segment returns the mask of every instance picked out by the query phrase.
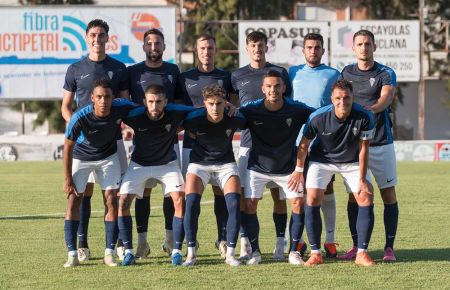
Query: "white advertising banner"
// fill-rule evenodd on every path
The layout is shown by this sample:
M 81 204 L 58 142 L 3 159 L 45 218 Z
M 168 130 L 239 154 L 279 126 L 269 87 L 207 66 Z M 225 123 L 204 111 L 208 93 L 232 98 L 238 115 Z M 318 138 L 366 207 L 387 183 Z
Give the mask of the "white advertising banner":
M 0 25 L 0 99 L 50 99 L 61 98 L 66 70 L 68 66 L 88 54 L 88 50 L 85 39 L 85 30 L 89 21 L 98 18 L 105 20 L 109 26 L 109 41 L 107 45 L 107 54 L 128 65 L 145 60 L 145 55 L 142 49 L 143 37 L 144 32 L 150 28 L 158 28 L 162 30 L 165 36 L 166 49 L 164 55 L 164 61 L 175 62 L 176 44 L 175 7 L 73 7 L 66 6 L 47 8 L 34 7 L 20 8 L 1 8 L 0 13 L 0 19 L 4 19 Z
M 239 63 L 240 67 L 247 65 L 249 61 L 246 49 L 246 36 L 253 31 L 260 31 L 265 33 L 268 38 L 268 51 L 265 58 L 271 63 L 286 67 L 305 63 L 304 57 L 302 52 L 304 36 L 308 33 L 318 33 L 322 35 L 324 39 L 326 51 L 322 59 L 322 63 L 328 63 L 328 46 L 329 30 L 327 22 L 284 21 L 243 21 L 239 23 Z
M 393 21 L 339 21 L 331 22 L 331 33 L 330 37 L 331 47 L 331 66 L 341 70 L 346 65 L 357 62 L 355 56 L 352 50 L 353 36 L 355 32 L 362 29 L 369 30 L 374 34 L 377 47 L 374 57 L 376 61 L 393 68 L 396 73 L 398 81 L 418 81 L 420 76 L 420 69 L 419 60 L 420 46 L 419 21 Z

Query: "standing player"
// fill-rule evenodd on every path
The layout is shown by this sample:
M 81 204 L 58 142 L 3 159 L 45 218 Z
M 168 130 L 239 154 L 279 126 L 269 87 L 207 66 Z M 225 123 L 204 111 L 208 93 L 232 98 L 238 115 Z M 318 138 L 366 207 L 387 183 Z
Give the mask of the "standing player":
M 303 135 L 298 152 L 297 166 L 303 168 L 305 159 L 312 140 L 314 140 L 310 150 L 309 165 L 306 181 L 307 196 L 305 209 L 307 234 L 311 247 L 311 255 L 305 265 L 311 266 L 323 263 L 323 259 L 320 251 L 322 226 L 320 209 L 326 188 L 335 172 L 341 174 L 348 191 L 352 192 L 358 204 L 359 212 L 357 219 L 358 245 L 356 264 L 364 266 L 373 266 L 374 262 L 368 254 L 367 250 L 374 224 L 373 205 L 373 189 L 369 181 L 370 177 L 367 173 L 369 149 L 369 140 L 373 137 L 374 131 L 373 116 L 370 112 L 365 110 L 359 105 L 353 103 L 352 84 L 345 80 L 340 80 L 333 85 L 332 92 L 332 104 L 319 109 L 311 115 L 303 131 Z M 298 181 L 303 185 L 304 179 L 302 174 L 298 174 Z M 293 182 L 290 188 L 296 188 L 297 183 Z
M 77 238 L 77 231 L 80 221 L 80 207 L 86 187 L 89 176 L 92 172 L 96 172 L 100 186 L 102 190 L 105 207 L 105 214 L 104 218 L 106 237 L 106 245 L 104 263 L 109 266 L 117 266 L 113 257 L 114 248 L 117 241 L 117 213 L 116 190 L 120 185 L 120 165 L 117 152 L 117 143 L 115 138 L 120 130 L 121 121 L 135 105 L 127 100 L 121 99 L 114 100 L 111 82 L 107 80 L 101 79 L 94 82 L 91 98 L 92 104 L 85 107 L 72 116 L 67 129 L 64 150 L 64 171 L 65 177 L 64 188 L 68 201 L 64 228 L 66 245 L 68 249 L 68 260 L 63 267 L 73 267 L 79 264 L 76 242 Z
M 231 89 L 231 73 L 215 67 L 215 57 L 217 50 L 215 38 L 209 35 L 200 35 L 196 40 L 196 55 L 198 59 L 198 63 L 197 67 L 182 73 L 180 77 L 180 83 L 179 87 L 180 91 L 179 95 L 187 105 L 192 105 L 198 108 L 204 106 L 202 91 L 204 87 L 217 84 L 225 90 L 227 100 Z M 226 228 L 228 215 L 226 201 L 222 191 L 216 182 L 212 180 L 212 187 L 214 194 L 214 211 L 216 218 L 218 237 L 215 244 L 224 258 L 226 254 Z M 189 161 L 189 156 L 192 149 L 193 140 L 185 133 L 184 137 L 182 155 L 182 171 L 185 177 Z
M 326 65 L 320 62 L 325 51 L 323 47 L 323 39 L 322 35 L 314 33 L 309 33 L 304 37 L 303 44 L 303 53 L 305 57 L 306 64 L 289 67 L 289 75 L 292 86 L 292 95 L 294 100 L 302 102 L 311 107 L 316 109 L 323 106 L 331 104 L 331 87 L 338 79 L 340 74 L 337 70 Z M 336 257 L 335 231 L 336 215 L 336 203 L 332 179 L 325 192 L 321 208 L 323 213 L 326 231 L 326 237 L 324 247 L 327 257 Z M 300 250 L 303 254 L 306 249 L 306 245 L 302 240 Z
M 164 87 L 165 96 L 170 104 L 174 101 L 177 82 L 180 74 L 178 66 L 162 60 L 165 47 L 164 36 L 162 32 L 156 28 L 152 28 L 144 33 L 143 47 L 146 57 L 145 61 L 138 63 L 127 68 L 131 100 L 139 105 L 143 103 L 145 89 L 151 85 L 156 84 Z M 138 244 L 136 253 L 136 257 L 141 258 L 147 257 L 150 252 L 150 248 L 147 241 L 148 223 L 150 212 L 150 200 L 151 188 L 146 188 L 142 197 L 136 199 L 135 204 L 136 226 L 138 234 Z M 172 223 L 174 212 L 174 206 L 171 196 L 164 196 L 163 209 L 165 220 L 166 237 L 162 245 L 164 250 L 171 254 L 173 238 Z M 174 144 L 174 149 L 179 158 L 178 138 Z
M 126 77 L 126 68 L 124 64 L 110 57 L 106 53 L 106 44 L 108 41 L 109 26 L 104 20 L 96 19 L 89 22 L 86 29 L 86 34 L 85 38 L 89 49 L 89 54 L 76 63 L 70 65 L 66 73 L 64 86 L 63 99 L 61 109 L 63 117 L 68 124 L 72 115 L 72 104 L 75 98 L 77 110 L 91 104 L 91 94 L 95 80 L 105 78 L 111 80 L 113 97 L 117 98 L 119 97 L 128 98 L 128 85 Z M 90 175 L 81 205 L 81 214 L 78 232 L 78 249 L 80 261 L 88 260 L 90 256 L 90 252 L 87 238 L 89 221 L 91 212 L 91 199 L 93 192 L 94 180 L 94 176 Z M 127 162 L 125 150 L 120 131 L 118 131 L 117 139 L 117 143 L 118 152 L 122 174 L 126 170 Z
M 301 214 L 303 210 L 303 186 L 293 189 L 288 187 L 288 181 L 294 170 L 302 172 L 303 171 L 295 167 L 296 147 L 295 142 L 301 128 L 306 122 L 313 109 L 299 102 L 283 97 L 285 87 L 281 74 L 276 71 L 269 71 L 263 78 L 262 90 L 266 98 L 250 103 L 239 109 L 247 120 L 247 124 L 250 130 L 252 142 L 252 146 L 249 153 L 248 168 L 245 183 L 245 195 L 247 222 L 246 228 L 253 252 L 248 264 L 254 265 L 261 263 L 261 255 L 259 247 L 259 224 L 257 216 L 257 206 L 267 183 L 274 182 L 280 189 L 280 200 L 289 199 L 291 203 L 292 213 L 292 222 L 289 229 L 291 242 L 291 247 L 289 255 L 289 263 L 296 265 L 304 264 L 297 247 L 303 230 L 304 222 Z
M 201 195 L 211 179 L 215 179 L 220 186 L 224 193 L 228 215 L 226 226 L 226 245 L 227 243 L 225 262 L 233 267 L 241 264 L 235 257 L 235 249 L 238 236 L 240 220 L 240 188 L 239 171 L 235 161 L 232 143 L 234 132 L 239 128 L 245 128 L 245 119 L 241 114 L 231 117 L 225 114 L 226 98 L 226 91 L 220 85 L 210 85 L 203 88 L 202 93 L 204 100 L 204 108 L 189 114 L 183 124 L 186 131 L 195 136 L 195 141 L 190 156 L 186 179 L 186 203 L 185 230 L 188 249 L 188 256 L 183 266 L 192 266 L 196 264 L 196 246 Z
M 178 139 L 177 130 L 187 114 L 195 108 L 168 103 L 164 87 L 160 85 L 150 85 L 145 91 L 144 102 L 145 106 L 132 110 L 123 121 L 134 130 L 134 148 L 129 166 L 123 180 L 120 192 L 119 214 L 118 221 L 120 236 L 124 243 L 125 249 L 125 255 L 122 265 L 127 266 L 135 263 L 132 242 L 132 221 L 130 209 L 134 196 L 142 197 L 148 180 L 154 180 L 162 184 L 164 195 L 169 196 L 174 200 L 175 212 L 173 219 L 173 242 L 172 260 L 174 265 L 181 265 L 181 248 L 184 236 L 183 231 L 183 216 L 184 182 L 173 146 L 174 140 Z
M 389 108 L 394 98 L 397 83 L 395 72 L 390 68 L 375 62 L 373 54 L 376 48 L 373 32 L 365 30 L 360 30 L 353 35 L 353 49 L 357 58 L 357 63 L 345 67 L 341 73 L 342 78 L 352 83 L 354 90 L 355 102 L 363 106 L 374 113 L 375 123 L 375 135 L 370 145 L 369 162 L 369 168 L 374 176 L 384 203 L 384 220 L 386 239 L 383 260 L 389 262 L 396 260 L 393 249 L 397 229 L 399 212 L 395 188 L 397 183 L 396 160 L 390 119 L 388 114 Z M 353 241 L 353 247 L 344 255 L 339 257 L 343 259 L 351 259 L 355 257 L 356 253 L 357 234 L 356 229 L 356 218 L 358 214 L 358 208 L 354 198 L 349 194 L 348 211 L 349 226 Z
M 270 70 L 279 71 L 286 88 L 284 95 L 290 97 L 291 95 L 291 86 L 287 71 L 283 68 L 272 64 L 266 61 L 265 55 L 267 51 L 267 37 L 263 32 L 255 31 L 247 35 L 246 40 L 246 49 L 250 60 L 250 64 L 240 68 L 232 73 L 232 83 L 235 93 L 238 94 L 238 100 L 233 100 L 234 104 L 238 106 L 238 102 L 242 106 L 249 102 L 265 98 L 261 89 L 264 75 Z M 276 232 L 276 246 L 274 252 L 274 259 L 283 259 L 285 232 L 287 224 L 287 209 L 285 200 L 280 200 L 278 189 L 273 183 L 269 185 L 274 203 L 273 216 Z M 252 146 L 250 134 L 247 129 L 246 131 L 241 132 L 241 142 L 239 152 L 239 166 L 241 179 L 244 180 L 247 173 L 247 166 L 249 155 L 249 151 Z M 241 229 L 241 257 L 248 257 L 251 253 L 245 231 L 245 225 Z M 241 212 L 242 225 L 246 223 L 246 214 Z

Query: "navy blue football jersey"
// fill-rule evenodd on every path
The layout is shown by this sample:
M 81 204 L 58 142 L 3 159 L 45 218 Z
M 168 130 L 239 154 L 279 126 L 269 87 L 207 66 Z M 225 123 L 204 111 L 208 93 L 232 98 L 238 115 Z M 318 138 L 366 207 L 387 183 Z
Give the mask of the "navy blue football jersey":
M 89 57 L 85 57 L 79 61 L 70 65 L 67 70 L 63 88 L 68 91 L 75 92 L 75 99 L 77 107 L 77 110 L 91 104 L 91 94 L 93 87 L 94 81 L 100 79 L 107 79 L 111 80 L 113 94 L 115 98 L 120 98 L 120 91 L 128 90 L 128 85 L 126 67 L 123 63 L 112 58 L 107 55 L 104 60 L 97 62 L 90 60 Z
M 285 68 L 269 63 L 267 63 L 265 67 L 260 69 L 254 69 L 249 64 L 233 72 L 231 76 L 231 81 L 233 88 L 233 92 L 239 96 L 239 100 L 241 107 L 247 103 L 261 99 L 265 97 L 262 91 L 263 76 L 269 71 L 272 70 L 279 71 L 286 86 L 285 96 L 290 98 L 292 93 L 292 88 L 288 73 Z M 241 134 L 241 146 L 249 148 L 251 147 L 251 139 L 248 131 L 243 131 Z
M 246 121 L 243 115 L 239 113 L 235 116 L 229 117 L 226 110 L 223 119 L 217 123 L 210 122 L 207 118 L 207 112 L 205 108 L 201 108 L 196 111 L 189 114 L 183 124 L 183 127 L 188 131 L 195 135 L 195 138 L 190 155 L 190 163 L 197 163 L 205 165 L 214 164 L 222 164 L 235 162 L 232 143 L 233 137 L 236 130 L 245 128 L 246 124 Z
M 284 98 L 284 104 L 280 110 L 274 111 L 267 110 L 264 104 L 264 99 L 252 102 L 240 108 L 239 111 L 244 115 L 247 120 L 247 125 L 250 131 L 252 143 L 248 164 L 248 169 L 263 173 L 278 174 L 285 174 L 290 173 L 294 170 L 296 162 L 296 149 L 295 142 L 301 128 L 307 121 L 314 109 L 302 103 L 294 101 L 290 99 Z
M 397 85 L 395 72 L 389 67 L 375 62 L 373 67 L 366 71 L 361 71 L 356 64 L 347 65 L 341 72 L 341 78 L 348 80 L 352 83 L 353 87 L 354 102 L 355 102 L 363 106 L 370 106 L 377 102 L 380 97 L 381 90 L 384 85 L 396 86 Z M 375 123 L 375 135 L 371 143 L 371 146 L 379 146 L 393 143 L 393 136 L 391 128 L 391 122 L 389 116 L 389 107 L 382 111 L 374 115 Z
M 159 68 L 150 68 L 143 62 L 130 66 L 127 69 L 128 74 L 129 90 L 132 101 L 138 104 L 143 104 L 144 92 L 147 87 L 151 85 L 159 85 L 163 87 L 169 103 L 172 103 L 175 98 L 177 84 L 180 73 L 178 66 L 164 61 Z
M 117 152 L 117 144 L 116 137 L 120 129 L 120 124 L 123 118 L 127 115 L 129 111 L 136 107 L 136 104 L 124 99 L 117 99 L 113 100 L 110 114 L 106 118 L 95 117 L 93 105 L 89 105 L 76 112 L 71 118 L 65 134 L 66 138 L 76 142 L 73 152 L 73 157 L 80 160 L 87 161 L 96 161 L 104 159 Z
M 310 149 L 309 160 L 324 163 L 351 163 L 359 161 L 359 140 L 372 140 L 374 132 L 374 125 L 373 114 L 354 102 L 350 116 L 344 120 L 338 120 L 334 112 L 334 105 L 329 105 L 321 108 L 312 113 L 308 121 L 303 130 L 304 137 L 311 140 L 314 139 Z
M 155 166 L 167 164 L 177 158 L 176 154 L 173 149 L 173 145 L 178 136 L 177 129 L 185 118 L 187 114 L 196 108 L 182 105 L 168 104 L 165 109 L 164 115 L 161 119 L 156 121 L 152 120 L 148 117 L 146 107 L 142 106 L 131 111 L 129 113 L 123 121 L 129 126 L 134 129 L 135 134 L 133 139 L 134 149 L 132 153 L 131 160 L 143 166 Z

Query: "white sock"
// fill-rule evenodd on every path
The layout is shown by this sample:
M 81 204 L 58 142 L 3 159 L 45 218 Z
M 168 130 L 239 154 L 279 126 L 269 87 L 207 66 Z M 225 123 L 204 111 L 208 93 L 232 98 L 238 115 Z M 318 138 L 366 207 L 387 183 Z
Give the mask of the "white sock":
M 106 248 L 105 251 L 105 256 L 108 255 L 113 255 L 114 251 L 114 249 L 112 249 Z
M 332 194 L 328 194 L 324 195 L 321 207 L 324 219 L 326 235 L 325 242 L 328 243 L 334 243 L 335 241 L 336 215 L 336 202 L 335 195 L 333 192 Z
M 190 257 L 191 258 L 196 256 L 195 247 L 188 247 L 188 252 L 187 257 Z
M 321 254 L 321 250 L 320 249 L 318 250 L 311 250 L 311 254 Z
M 358 248 L 357 253 L 364 252 L 368 252 L 368 250 L 366 249 L 362 249 Z
M 176 253 L 180 253 L 181 255 L 182 251 L 178 249 L 173 249 L 172 251 L 172 255 L 174 255 Z
M 138 245 L 145 245 L 147 241 L 147 232 L 141 232 L 143 233 L 138 233 Z
M 166 228 L 166 240 L 171 246 L 171 244 L 173 240 L 173 231 L 171 230 L 167 230 Z
M 130 254 L 134 255 L 134 253 L 133 249 L 125 249 L 125 255 Z
M 229 257 L 234 257 L 235 255 L 235 248 L 229 247 L 227 247 L 227 251 L 226 256 Z
M 77 250 L 73 250 L 75 251 L 68 251 L 68 256 L 71 257 L 78 257 L 78 253 Z

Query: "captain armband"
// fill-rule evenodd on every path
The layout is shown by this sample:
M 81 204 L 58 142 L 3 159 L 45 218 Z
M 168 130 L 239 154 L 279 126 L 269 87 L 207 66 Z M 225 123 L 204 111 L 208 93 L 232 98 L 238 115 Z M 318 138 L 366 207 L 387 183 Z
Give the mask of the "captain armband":
M 363 140 L 369 140 L 373 139 L 375 132 L 375 128 L 372 129 L 367 131 L 361 131 L 361 135 L 360 139 Z

